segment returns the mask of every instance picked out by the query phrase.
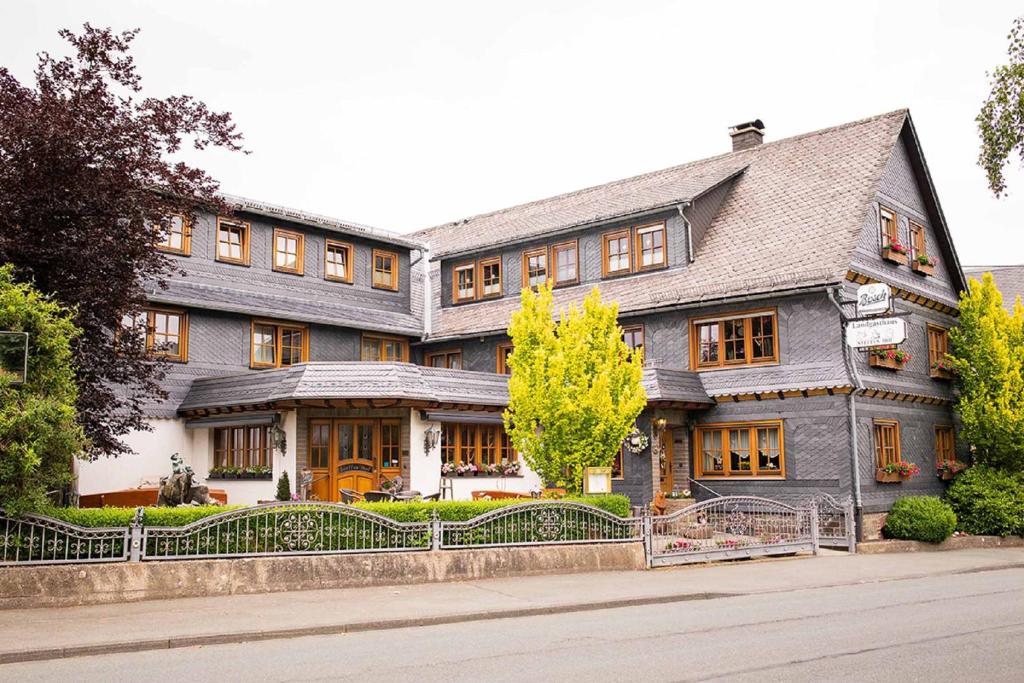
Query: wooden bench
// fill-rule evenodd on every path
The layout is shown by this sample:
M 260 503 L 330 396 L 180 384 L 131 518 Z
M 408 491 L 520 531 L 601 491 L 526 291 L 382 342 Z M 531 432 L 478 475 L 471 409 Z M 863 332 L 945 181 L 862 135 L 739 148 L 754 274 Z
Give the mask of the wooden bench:
M 473 491 L 471 494 L 473 500 L 488 500 L 529 498 L 530 497 L 526 494 L 496 490 L 483 490 L 481 491 Z

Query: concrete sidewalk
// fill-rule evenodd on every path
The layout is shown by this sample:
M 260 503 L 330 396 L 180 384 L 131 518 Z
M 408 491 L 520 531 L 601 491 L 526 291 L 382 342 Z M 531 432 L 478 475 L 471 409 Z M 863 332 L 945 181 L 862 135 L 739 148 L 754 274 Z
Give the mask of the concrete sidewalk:
M 613 572 L 483 580 L 470 582 L 195 598 L 79 607 L 0 611 L 0 663 L 95 654 L 408 627 L 413 626 L 718 598 L 1010 568 L 1024 569 L 1024 549 L 1012 548 L 923 553 L 848 556 L 830 552 L 821 556 L 670 568 L 644 572 Z

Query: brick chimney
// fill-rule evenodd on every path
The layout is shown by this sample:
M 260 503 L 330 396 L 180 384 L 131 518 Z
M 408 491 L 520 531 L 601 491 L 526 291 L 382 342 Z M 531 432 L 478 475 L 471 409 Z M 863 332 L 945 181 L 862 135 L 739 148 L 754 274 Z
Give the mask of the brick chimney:
M 736 125 L 730 128 L 729 134 L 732 139 L 732 147 L 733 151 L 738 151 L 748 149 L 762 144 L 764 136 L 764 123 L 759 119 Z

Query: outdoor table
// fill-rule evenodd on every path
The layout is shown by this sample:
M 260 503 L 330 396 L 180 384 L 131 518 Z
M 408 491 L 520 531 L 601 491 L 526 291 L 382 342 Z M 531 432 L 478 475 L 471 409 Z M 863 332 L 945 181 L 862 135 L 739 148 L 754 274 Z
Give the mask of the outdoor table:
M 399 492 L 394 495 L 395 499 L 401 501 L 410 501 L 421 497 L 421 492 L 413 490 L 403 491 Z

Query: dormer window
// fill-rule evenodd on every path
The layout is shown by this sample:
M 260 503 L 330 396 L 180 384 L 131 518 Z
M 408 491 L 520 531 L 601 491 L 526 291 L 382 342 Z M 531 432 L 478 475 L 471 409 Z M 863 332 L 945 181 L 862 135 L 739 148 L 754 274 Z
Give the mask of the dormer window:
M 156 247 L 163 251 L 188 256 L 190 253 L 191 229 L 185 217 L 179 214 L 173 214 L 168 217 L 166 228 L 158 228 L 159 236 Z
M 636 227 L 636 240 L 638 256 L 637 270 L 645 270 L 659 268 L 665 266 L 667 262 L 665 248 L 665 239 L 666 233 L 665 223 L 664 223 Z
M 602 235 L 603 276 L 617 275 L 631 272 L 631 259 L 630 230 L 624 230 Z
M 533 288 L 545 283 L 548 277 L 548 257 L 546 248 L 540 248 L 524 252 L 523 257 L 523 276 L 524 286 Z
M 348 283 L 352 283 L 352 257 L 353 249 L 351 245 L 331 240 L 326 240 L 325 253 L 325 279 Z
M 493 258 L 480 261 L 479 266 L 480 271 L 481 293 L 481 298 L 499 297 L 502 293 L 501 270 L 501 262 L 500 258 Z
M 250 223 L 219 217 L 217 221 L 217 253 L 216 260 L 241 265 L 249 265 L 250 241 Z
M 555 286 L 573 284 L 579 281 L 578 266 L 578 249 L 576 240 L 555 245 L 552 248 L 552 257 L 555 265 L 554 282 Z
M 476 299 L 476 283 L 475 276 L 476 268 L 474 263 L 469 263 L 455 268 L 454 275 L 454 290 L 453 295 L 455 304 Z
M 398 291 L 398 257 L 396 253 L 374 249 L 372 256 L 372 287 L 374 288 Z
M 301 275 L 303 274 L 303 234 L 281 229 L 274 229 L 274 241 L 273 270 Z

